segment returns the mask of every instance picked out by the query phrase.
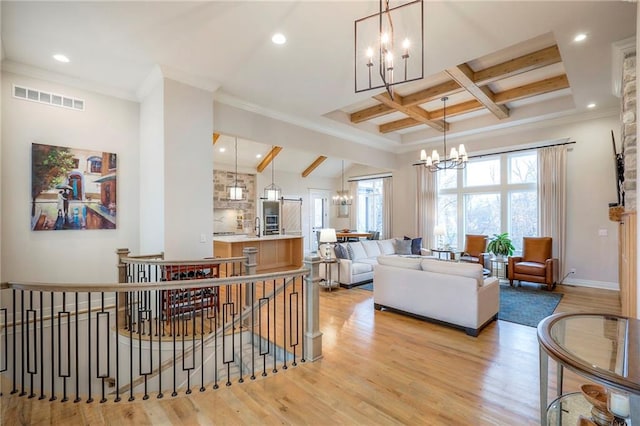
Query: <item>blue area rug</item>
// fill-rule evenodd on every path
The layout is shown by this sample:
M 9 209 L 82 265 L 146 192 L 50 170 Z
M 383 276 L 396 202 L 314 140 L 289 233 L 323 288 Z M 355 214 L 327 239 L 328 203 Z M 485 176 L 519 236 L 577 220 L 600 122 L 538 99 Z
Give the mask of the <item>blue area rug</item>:
M 544 290 L 532 289 L 520 287 L 511 287 L 508 285 L 500 285 L 500 306 L 498 319 L 536 328 L 540 321 L 554 312 L 563 295 L 559 293 L 555 293 Z
M 498 317 L 501 320 L 520 324 L 532 327 L 536 327 L 540 321 L 554 312 L 563 295 L 559 293 L 555 293 L 544 290 L 532 289 L 520 287 L 511 287 L 507 285 L 500 285 L 500 307 Z M 373 283 L 369 283 L 356 287 L 365 290 L 373 291 Z

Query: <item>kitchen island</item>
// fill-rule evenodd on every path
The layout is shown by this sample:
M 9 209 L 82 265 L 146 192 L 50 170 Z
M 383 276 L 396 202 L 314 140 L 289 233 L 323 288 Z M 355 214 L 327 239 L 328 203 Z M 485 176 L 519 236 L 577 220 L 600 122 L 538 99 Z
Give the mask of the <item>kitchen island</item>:
M 262 273 L 267 272 L 301 268 L 303 260 L 303 237 L 298 235 L 271 235 L 258 237 L 249 235 L 232 235 L 228 236 L 213 236 L 213 255 L 217 257 L 238 257 L 243 256 L 243 249 L 246 247 L 254 247 L 258 250 L 257 257 L 257 272 Z

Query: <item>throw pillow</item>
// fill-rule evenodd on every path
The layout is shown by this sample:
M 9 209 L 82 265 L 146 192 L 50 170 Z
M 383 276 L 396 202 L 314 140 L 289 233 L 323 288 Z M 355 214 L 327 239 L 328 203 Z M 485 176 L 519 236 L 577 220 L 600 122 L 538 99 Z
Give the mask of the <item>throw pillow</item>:
M 417 255 L 421 255 L 422 239 L 422 237 L 414 238 L 413 239 L 409 237 L 405 236 L 404 235 L 404 240 L 410 240 L 411 242 L 411 254 Z
M 411 255 L 411 240 L 404 240 L 396 239 L 395 244 L 395 250 L 396 254 L 403 255 Z
M 344 259 L 349 259 L 349 255 L 347 250 L 345 246 L 341 244 L 336 244 L 334 248 L 335 254 L 337 258 Z

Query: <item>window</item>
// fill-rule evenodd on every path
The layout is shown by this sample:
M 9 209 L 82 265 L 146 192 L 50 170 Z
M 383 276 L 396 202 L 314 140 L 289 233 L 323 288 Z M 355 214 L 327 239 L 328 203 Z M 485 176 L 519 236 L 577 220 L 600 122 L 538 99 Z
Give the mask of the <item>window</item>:
M 437 223 L 445 226 L 446 234 L 443 242 L 453 247 L 463 248 L 465 234 L 483 234 L 491 236 L 500 232 L 508 232 L 517 251 L 521 251 L 523 236 L 538 236 L 537 175 L 537 151 L 525 151 L 511 154 L 502 154 L 469 161 L 465 169 L 440 171 L 437 174 L 438 195 L 437 200 Z
M 368 179 L 358 181 L 357 199 L 357 229 L 364 231 L 379 231 L 383 234 L 383 179 Z

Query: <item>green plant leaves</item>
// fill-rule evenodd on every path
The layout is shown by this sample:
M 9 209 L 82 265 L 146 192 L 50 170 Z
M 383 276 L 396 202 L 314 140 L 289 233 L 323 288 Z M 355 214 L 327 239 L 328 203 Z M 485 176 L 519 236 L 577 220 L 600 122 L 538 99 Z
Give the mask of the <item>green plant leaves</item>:
M 515 248 L 512 243 L 511 239 L 509 237 L 507 232 L 503 233 L 495 234 L 491 238 L 487 246 L 487 250 L 497 255 L 503 255 L 510 256 L 514 254 Z

